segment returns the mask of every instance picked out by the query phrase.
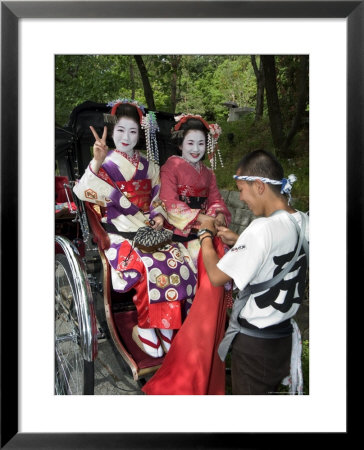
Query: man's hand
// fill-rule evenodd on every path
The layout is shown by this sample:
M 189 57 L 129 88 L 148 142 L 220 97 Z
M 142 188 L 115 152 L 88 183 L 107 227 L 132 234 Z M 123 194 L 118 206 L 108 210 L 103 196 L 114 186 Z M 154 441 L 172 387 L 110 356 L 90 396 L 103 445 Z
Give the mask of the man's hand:
M 218 226 L 217 229 L 217 236 L 218 236 L 222 239 L 223 243 L 224 243 L 232 247 L 236 242 L 239 236 L 239 235 L 234 232 L 228 228 L 220 226 Z
M 199 214 L 197 218 L 197 220 L 200 224 L 200 229 L 208 229 L 212 231 L 214 235 L 216 235 L 215 220 L 215 218 L 203 214 Z

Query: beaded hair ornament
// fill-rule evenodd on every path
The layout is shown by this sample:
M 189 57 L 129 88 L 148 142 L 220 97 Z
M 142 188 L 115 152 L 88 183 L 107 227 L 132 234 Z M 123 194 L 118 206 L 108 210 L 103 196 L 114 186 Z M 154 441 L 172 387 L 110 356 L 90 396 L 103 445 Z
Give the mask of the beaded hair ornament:
M 139 116 L 141 128 L 144 130 L 146 142 L 147 159 L 152 161 L 157 164 L 159 164 L 159 154 L 157 142 L 156 133 L 159 129 L 155 113 L 152 110 L 145 114 L 145 106 L 139 103 L 135 100 L 125 99 L 118 99 L 110 102 L 105 105 L 111 107 L 111 110 L 109 114 L 104 114 L 104 123 L 115 124 L 117 123 L 118 119 L 116 115 L 117 108 L 122 104 L 128 104 L 135 107 Z
M 234 175 L 233 178 L 238 180 L 242 180 L 249 181 L 259 180 L 265 183 L 276 185 L 282 185 L 280 193 L 282 194 L 286 194 L 288 198 L 288 204 L 290 204 L 291 198 L 291 192 L 293 183 L 297 180 L 297 178 L 294 174 L 290 174 L 287 178 L 283 178 L 282 180 L 273 180 L 268 178 L 256 176 L 242 176 Z
M 210 163 L 212 169 L 215 170 L 217 165 L 217 155 L 222 168 L 224 167 L 220 151 L 218 147 L 218 139 L 221 133 L 221 127 L 217 124 L 210 124 L 206 121 L 199 115 L 182 114 L 178 116 L 175 116 L 175 121 L 178 123 L 171 129 L 172 138 L 179 137 L 183 139 L 186 130 L 180 130 L 181 125 L 185 123 L 190 119 L 196 119 L 202 122 L 206 129 L 208 133 L 207 146 L 206 144 L 207 153 Z

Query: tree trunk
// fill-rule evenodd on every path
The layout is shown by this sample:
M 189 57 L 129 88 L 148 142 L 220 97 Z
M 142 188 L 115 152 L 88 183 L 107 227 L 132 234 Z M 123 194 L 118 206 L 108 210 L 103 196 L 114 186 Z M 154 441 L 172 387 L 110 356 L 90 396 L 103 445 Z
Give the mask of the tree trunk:
M 133 60 L 131 56 L 130 58 L 129 65 L 129 69 L 131 84 L 131 99 L 135 100 L 135 76 L 134 71 Z
M 181 54 L 176 56 L 171 56 L 171 66 L 172 70 L 171 81 L 171 113 L 175 113 L 177 102 L 177 89 L 178 73 L 178 69 L 181 58 Z
M 251 55 L 251 61 L 255 74 L 257 82 L 256 106 L 255 121 L 261 120 L 263 116 L 264 102 L 264 91 L 265 87 L 264 84 L 264 74 L 262 64 L 262 60 L 260 57 L 260 63 L 258 68 L 255 57 L 255 55 Z
M 283 153 L 287 153 L 294 137 L 299 129 L 303 115 L 305 111 L 308 97 L 308 88 L 309 60 L 307 55 L 302 55 L 300 58 L 299 70 L 298 75 L 298 94 L 296 106 L 296 113 L 294 118 L 290 129 L 285 140 L 283 148 Z
M 280 152 L 282 151 L 284 142 L 284 137 L 282 119 L 277 90 L 276 74 L 275 61 L 275 57 L 271 55 L 262 55 L 261 58 L 263 65 L 266 95 L 270 125 L 274 147 Z
M 134 55 L 135 60 L 138 66 L 139 70 L 142 80 L 144 91 L 145 98 L 147 103 L 148 109 L 153 110 L 155 111 L 156 109 L 154 101 L 153 91 L 149 81 L 149 76 L 141 55 Z

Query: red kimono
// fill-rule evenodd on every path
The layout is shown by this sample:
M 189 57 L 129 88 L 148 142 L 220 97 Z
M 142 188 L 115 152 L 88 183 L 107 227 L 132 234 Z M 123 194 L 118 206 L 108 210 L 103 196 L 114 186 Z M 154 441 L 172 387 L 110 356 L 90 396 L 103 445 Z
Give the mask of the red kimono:
M 179 235 L 188 236 L 192 228 L 199 228 L 196 218 L 200 212 L 208 215 L 214 217 L 220 212 L 224 214 L 226 221 L 226 225 L 230 224 L 231 215 L 218 189 L 216 181 L 216 177 L 213 171 L 200 162 L 196 168 L 191 164 L 179 156 L 171 156 L 162 167 L 160 172 L 161 180 L 161 185 L 160 198 L 163 202 L 168 214 L 168 221 L 174 228 L 173 233 Z
M 165 358 L 161 367 L 142 389 L 146 394 L 153 395 L 225 395 L 225 365 L 220 359 L 217 353 L 217 348 L 225 333 L 226 313 L 226 296 L 224 296 L 224 287 L 212 287 L 204 267 L 201 252 L 198 258 L 198 281 L 196 294 L 188 315 L 181 328 L 174 339 L 171 347 Z M 214 244 L 219 257 L 223 257 L 224 251 L 220 238 L 214 238 Z

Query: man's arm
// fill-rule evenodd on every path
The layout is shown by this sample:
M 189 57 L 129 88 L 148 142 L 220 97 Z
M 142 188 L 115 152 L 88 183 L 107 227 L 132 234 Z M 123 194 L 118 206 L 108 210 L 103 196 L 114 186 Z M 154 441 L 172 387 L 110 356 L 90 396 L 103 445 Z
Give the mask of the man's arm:
M 234 246 L 239 236 L 239 235 L 234 232 L 228 228 L 227 228 L 223 226 L 218 226 L 217 229 L 217 235 L 221 238 L 224 243 L 231 247 Z
M 219 258 L 213 245 L 212 235 L 216 235 L 216 230 L 214 224 L 214 219 L 207 216 L 205 216 L 201 222 L 201 229 L 205 229 L 210 230 L 211 234 L 207 232 L 200 236 L 201 251 L 205 268 L 211 283 L 214 286 L 221 286 L 232 279 L 219 269 L 217 265 Z M 224 243 L 223 235 L 226 235 L 228 240 L 233 246 L 238 236 L 226 227 L 218 227 L 219 231 L 218 234 L 222 239 Z

